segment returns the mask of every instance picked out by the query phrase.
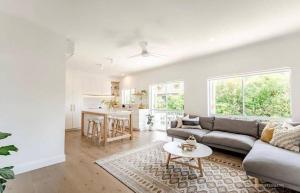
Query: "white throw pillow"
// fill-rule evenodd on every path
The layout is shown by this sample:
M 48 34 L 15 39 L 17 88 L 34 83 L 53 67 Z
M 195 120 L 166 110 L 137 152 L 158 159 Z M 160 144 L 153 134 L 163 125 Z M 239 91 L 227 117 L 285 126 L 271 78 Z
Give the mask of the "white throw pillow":
M 295 127 L 287 123 L 285 123 L 279 128 L 275 128 L 272 139 L 270 142 L 271 145 L 285 149 L 297 152 L 300 152 L 299 143 L 300 145 L 300 126 Z
M 182 122 L 182 128 L 187 129 L 185 128 L 201 129 L 202 129 L 199 123 L 199 119 L 200 119 L 199 117 L 191 118 L 190 119 L 188 114 L 187 116 L 183 117 Z

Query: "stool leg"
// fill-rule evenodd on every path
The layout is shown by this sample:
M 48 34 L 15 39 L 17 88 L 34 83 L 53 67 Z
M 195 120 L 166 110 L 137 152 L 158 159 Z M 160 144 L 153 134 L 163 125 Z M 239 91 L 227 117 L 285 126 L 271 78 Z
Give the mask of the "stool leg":
M 121 129 L 122 127 L 121 131 L 123 135 L 124 134 L 125 128 L 125 122 L 126 121 L 122 120 L 122 126 Z
M 87 132 L 87 135 L 86 135 L 89 139 L 90 135 L 91 129 L 93 126 L 93 121 L 91 121 L 89 120 Z
M 97 140 L 100 145 L 101 139 L 101 122 L 99 122 L 99 124 L 97 126 Z
M 94 139 L 97 125 L 94 121 L 92 132 L 91 142 L 92 140 L 93 142 L 93 138 Z

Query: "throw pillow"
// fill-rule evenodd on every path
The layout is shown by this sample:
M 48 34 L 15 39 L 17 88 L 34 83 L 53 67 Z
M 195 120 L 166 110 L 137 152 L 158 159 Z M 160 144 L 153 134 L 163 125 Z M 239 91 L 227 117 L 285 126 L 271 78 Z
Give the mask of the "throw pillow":
M 179 117 L 177 119 L 177 124 L 176 128 L 182 128 L 182 119 L 183 118 Z
M 261 135 L 261 138 L 260 139 L 265 142 L 269 143 L 271 140 L 273 136 L 273 133 L 275 128 L 269 127 L 265 127 Z
M 284 123 L 286 124 L 282 125 L 282 128 L 275 128 L 272 139 L 270 142 L 271 145 L 285 149 L 297 152 L 300 152 L 299 144 L 300 142 L 300 126 L 294 127 L 292 125 Z
M 199 117 L 191 118 L 190 119 L 188 114 L 187 116 L 182 119 L 182 128 L 192 128 L 201 129 L 200 123 L 199 121 Z
M 269 143 L 271 140 L 273 136 L 273 131 L 274 133 L 275 128 L 277 128 L 281 127 L 281 124 L 277 122 L 271 122 L 267 123 L 261 134 L 261 135 L 260 139 L 265 142 Z

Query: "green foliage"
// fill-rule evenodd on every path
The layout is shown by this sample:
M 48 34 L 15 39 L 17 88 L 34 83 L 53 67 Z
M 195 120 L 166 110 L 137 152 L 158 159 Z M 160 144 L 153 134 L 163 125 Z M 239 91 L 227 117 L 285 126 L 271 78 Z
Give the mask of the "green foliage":
M 167 98 L 167 109 L 170 110 L 181 110 L 179 111 L 183 110 L 184 106 L 184 96 L 182 95 L 169 95 Z
M 0 140 L 3 139 L 7 138 L 8 137 L 12 135 L 9 133 L 4 133 L 0 132 Z
M 173 110 L 182 111 L 184 108 L 184 96 L 180 94 L 175 94 L 171 95 L 161 95 L 156 97 L 156 107 L 154 108 L 158 109 L 169 110 Z
M 225 81 L 218 81 L 216 84 L 216 114 L 223 115 L 241 115 L 243 112 L 243 102 L 242 89 L 242 85 L 240 80 L 239 78 L 237 79 L 232 79 Z
M 215 105 L 216 114 L 221 115 L 240 115 L 255 116 L 278 117 L 282 117 L 287 118 L 291 116 L 290 99 L 289 76 L 284 76 L 281 74 L 270 74 L 272 75 L 256 76 L 252 76 L 244 79 L 240 78 L 229 79 L 224 81 L 217 81 L 215 84 Z M 244 82 L 244 91 L 242 85 Z M 244 98 L 242 97 L 244 92 Z
M 246 114 L 252 116 L 257 116 L 278 117 L 282 117 L 286 118 L 291 116 L 290 103 L 289 90 L 288 83 L 289 79 L 284 76 L 272 75 L 273 76 L 265 76 L 255 77 L 247 79 L 247 84 L 245 88 L 245 106 Z
M 5 179 L 7 180 L 10 179 L 14 179 L 14 174 L 12 170 L 14 168 L 11 166 L 12 167 L 8 167 L 0 168 L 0 176 Z
M 0 193 L 3 193 L 5 189 L 7 180 L 14 179 L 14 176 L 13 167 L 11 166 L 9 167 L 0 168 Z M 4 146 L 0 147 L 0 155 L 4 155 L 5 156 L 10 155 L 10 152 L 13 151 L 15 152 L 19 150 L 13 145 L 7 145 L 9 146 Z M 6 133 L 0 132 L 0 140 L 3 139 L 7 138 L 8 137 L 12 135 L 8 133 Z
M 10 155 L 10 152 L 13 151 L 17 151 L 18 149 L 13 145 L 7 145 L 9 146 L 4 146 L 0 147 L 0 155 L 4 155 L 5 156 Z

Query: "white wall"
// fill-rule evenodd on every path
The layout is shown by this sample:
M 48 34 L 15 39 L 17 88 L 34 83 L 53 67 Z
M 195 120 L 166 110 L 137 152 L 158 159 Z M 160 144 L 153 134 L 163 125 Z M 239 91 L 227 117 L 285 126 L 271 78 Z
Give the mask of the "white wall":
M 13 144 L 20 148 L 18 152 L 4 158 L 1 157 L 1 165 L 14 165 L 16 174 L 59 162 L 65 161 L 64 146 L 64 100 L 65 92 L 65 60 L 64 56 L 65 48 L 65 39 L 55 34 L 48 30 L 35 25 L 24 20 L 6 15 L 0 13 L 0 66 L 0 130 L 7 132 L 12 133 L 11 137 L 5 140 L 1 140 L 1 145 L 8 144 Z
M 122 88 L 140 88 L 148 89 L 149 85 L 155 83 L 174 80 L 184 80 L 185 84 L 185 111 L 192 114 L 207 115 L 208 113 L 207 84 L 207 79 L 213 77 L 225 75 L 232 75 L 242 73 L 254 72 L 262 70 L 276 69 L 277 68 L 288 67 L 292 68 L 292 101 L 293 121 L 300 121 L 300 65 L 300 56 L 299 52 L 300 48 L 300 33 L 297 33 L 267 41 L 245 46 L 243 47 L 206 56 L 183 61 L 161 68 L 133 74 L 124 78 L 121 83 Z

